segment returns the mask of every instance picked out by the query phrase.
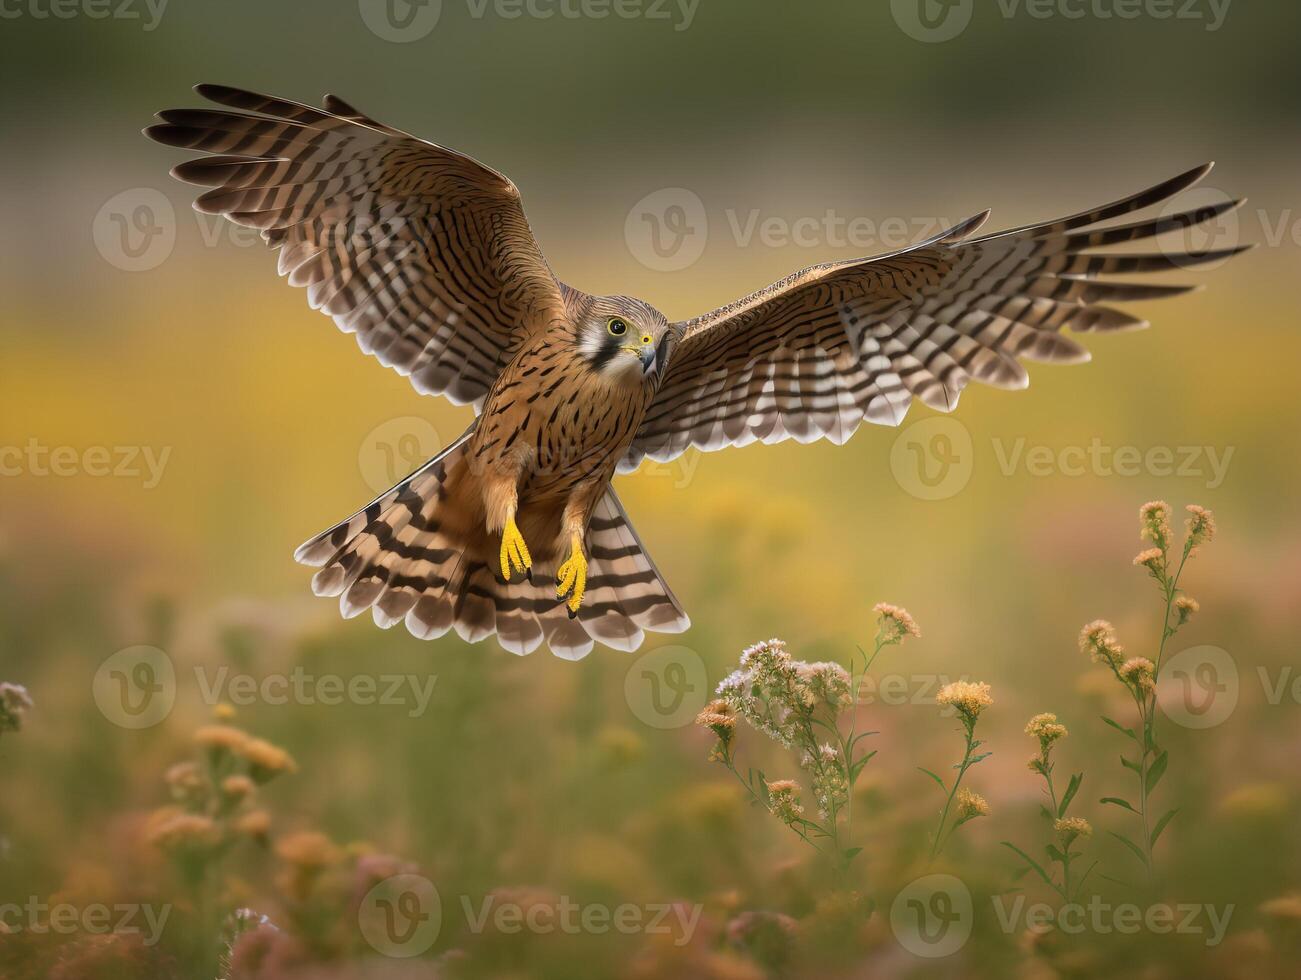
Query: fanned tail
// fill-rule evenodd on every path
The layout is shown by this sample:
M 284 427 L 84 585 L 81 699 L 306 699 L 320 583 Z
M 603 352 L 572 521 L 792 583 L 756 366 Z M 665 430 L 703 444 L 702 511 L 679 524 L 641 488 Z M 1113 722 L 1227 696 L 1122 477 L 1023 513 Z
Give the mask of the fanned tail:
M 521 655 L 533 652 L 544 640 L 556 656 L 576 660 L 588 655 L 596 642 L 628 652 L 641 646 L 645 631 L 680 632 L 690 626 L 687 616 L 638 539 L 613 489 L 608 489 L 595 511 L 587 535 L 589 562 L 586 596 L 578 614 L 572 617 L 555 590 L 558 527 L 545 529 L 532 543 L 534 562 L 531 578 L 509 582 L 501 579 L 494 544 L 483 532 L 473 477 L 463 458 L 468 433 L 421 468 L 348 519 L 312 538 L 297 550 L 294 558 L 304 564 L 322 567 L 311 583 L 317 595 L 339 597 L 342 615 L 351 618 L 370 608 L 376 624 L 386 629 L 403 620 L 413 636 L 434 639 L 454 629 L 465 642 L 478 642 L 495 633 L 503 649 Z

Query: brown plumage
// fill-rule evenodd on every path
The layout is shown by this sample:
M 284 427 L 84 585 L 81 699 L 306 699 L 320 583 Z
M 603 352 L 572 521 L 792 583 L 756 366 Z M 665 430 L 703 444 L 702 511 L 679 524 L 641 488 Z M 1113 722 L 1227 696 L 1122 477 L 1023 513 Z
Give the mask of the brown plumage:
M 897 426 L 914 398 L 947 413 L 971 380 L 1009 389 L 1029 383 L 1020 360 L 1087 361 L 1087 350 L 1060 333 L 1133 329 L 1145 323 L 1103 304 L 1179 294 L 1188 287 L 1117 282 L 1104 276 L 1173 270 L 1217 260 L 1239 251 L 1096 253 L 1093 248 L 1149 239 L 1214 218 L 1241 202 L 1113 227 L 1095 226 L 1167 200 L 1202 179 L 1209 164 L 1111 205 L 1057 221 L 974 239 L 988 212 L 895 254 L 814 266 L 703 317 L 674 324 L 639 299 L 591 296 L 557 281 L 532 236 L 513 183 L 470 158 L 376 122 L 331 95 L 321 109 L 217 85 L 196 89 L 222 110 L 168 110 L 145 133 L 160 142 L 209 154 L 173 169 L 178 178 L 209 187 L 195 207 L 259 229 L 280 254 L 279 271 L 382 363 L 410 377 L 417 390 L 474 405 L 479 414 L 461 439 L 363 510 L 304 544 L 295 557 L 320 569 L 312 583 L 318 594 L 339 596 L 344 616 L 370 609 L 381 627 L 404 621 L 414 635 L 433 638 L 454 629 L 470 643 L 495 633 L 504 648 L 526 654 L 545 641 L 558 656 L 582 657 L 596 641 L 623 650 L 637 649 L 646 630 L 680 632 L 689 620 L 641 545 L 609 483 L 615 473 L 686 451 L 785 439 L 845 441 L 863 420 Z

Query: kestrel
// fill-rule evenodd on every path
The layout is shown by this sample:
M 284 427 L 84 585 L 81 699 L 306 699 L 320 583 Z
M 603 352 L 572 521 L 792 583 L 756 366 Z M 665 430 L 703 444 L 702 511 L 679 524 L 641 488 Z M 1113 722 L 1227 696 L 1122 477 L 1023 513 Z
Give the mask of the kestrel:
M 197 91 L 222 109 L 164 111 L 145 134 L 162 143 L 206 152 L 171 171 L 181 180 L 208 187 L 194 207 L 257 229 L 279 253 L 279 272 L 380 362 L 409 377 L 416 390 L 474 406 L 477 415 L 460 438 L 365 508 L 299 547 L 297 561 L 320 567 L 311 584 L 318 595 L 338 596 L 344 617 L 369 609 L 382 628 L 403 621 L 418 638 L 438 637 L 453 629 L 468 643 L 496 634 L 504 649 L 525 655 L 545 642 L 559 657 L 581 659 L 596 642 L 631 652 L 647 630 L 678 633 L 690 621 L 634 531 L 610 483 L 616 472 L 632 472 L 645 457 L 665 462 L 687 451 L 785 440 L 845 442 L 863 421 L 897 426 L 914 400 L 950 413 L 969 381 L 1015 390 L 1029 383 L 1020 360 L 1081 363 L 1089 352 L 1059 331 L 1108 332 L 1147 324 L 1106 304 L 1178 295 L 1191 287 L 1113 281 L 1116 274 L 1165 272 L 1224 259 L 1240 247 L 1174 253 L 1151 247 L 1139 254 L 1095 253 L 1097 247 L 1146 240 L 1216 218 L 1241 201 L 1101 228 L 1099 224 L 1163 202 L 1198 182 L 1211 168 L 1205 165 L 1122 201 L 1059 220 L 977 238 L 988 211 L 896 253 L 815 265 L 708 314 L 672 324 L 649 304 L 625 296 L 591 296 L 556 279 L 532 234 L 513 182 L 471 158 L 377 122 L 330 95 L 319 108 L 222 86 L 199 85 Z

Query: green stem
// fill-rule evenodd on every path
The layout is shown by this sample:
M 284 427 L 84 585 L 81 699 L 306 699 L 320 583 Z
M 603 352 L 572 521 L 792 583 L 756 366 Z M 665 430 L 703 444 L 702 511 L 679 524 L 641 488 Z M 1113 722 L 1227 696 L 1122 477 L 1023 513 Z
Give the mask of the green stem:
M 962 778 L 970 764 L 970 758 L 974 749 L 974 724 L 968 724 L 964 722 L 966 743 L 964 755 L 942 811 L 930 854 L 930 862 L 934 861 L 938 854 L 945 839 L 944 828 L 950 811 L 951 805 Z
M 740 776 L 729 755 L 722 760 L 724 765 L 744 788 L 755 803 L 767 811 L 767 806 L 754 790 L 747 780 Z M 820 853 L 827 854 L 825 850 L 805 834 L 799 826 L 792 823 L 785 825 Z

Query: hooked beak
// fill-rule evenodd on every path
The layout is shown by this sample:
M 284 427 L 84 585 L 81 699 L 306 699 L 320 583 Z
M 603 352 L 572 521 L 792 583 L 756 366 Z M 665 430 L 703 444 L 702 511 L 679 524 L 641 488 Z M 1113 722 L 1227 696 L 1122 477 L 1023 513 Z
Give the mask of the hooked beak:
M 654 369 L 656 362 L 656 350 L 651 337 L 645 336 L 639 345 L 629 345 L 622 347 L 623 351 L 639 358 L 642 368 L 643 376 L 649 373 Z

